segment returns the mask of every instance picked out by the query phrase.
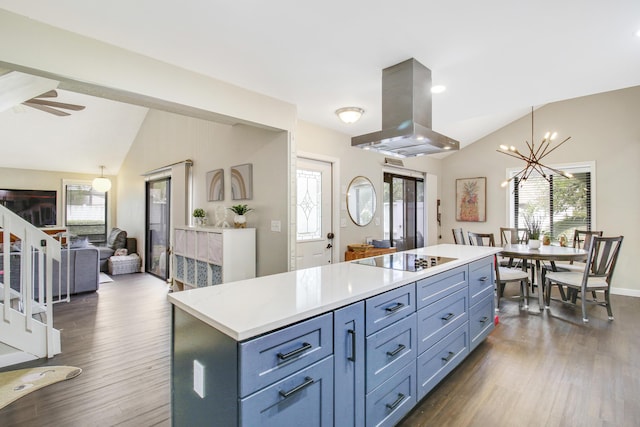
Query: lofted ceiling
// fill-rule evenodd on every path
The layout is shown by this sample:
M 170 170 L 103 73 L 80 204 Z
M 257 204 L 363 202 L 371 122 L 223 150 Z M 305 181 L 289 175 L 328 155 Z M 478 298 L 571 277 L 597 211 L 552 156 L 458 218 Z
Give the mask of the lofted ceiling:
M 213 0 L 157 1 L 151 0 L 96 2 L 77 0 L 0 0 L 0 8 L 58 27 L 170 63 L 297 105 L 299 118 L 353 136 L 381 130 L 381 69 L 413 57 L 432 70 L 433 83 L 446 85 L 446 91 L 433 97 L 433 129 L 460 141 L 463 147 L 528 113 L 531 107 L 556 101 L 640 85 L 640 1 L 632 0 L 604 2 L 597 0 L 538 0 L 530 3 L 505 0 L 472 1 L 398 0 L 391 2 L 364 0 L 328 0 L 312 3 L 295 0 L 253 0 L 231 1 Z M 12 120 L 48 121 L 32 126 L 34 134 L 21 147 L 42 143 L 53 147 L 51 139 L 56 137 L 76 147 L 68 160 L 70 164 L 105 164 L 117 171 L 146 109 L 114 104 L 103 109 L 87 123 L 91 108 L 63 119 L 28 110 L 29 118 L 9 111 L 0 114 L 0 133 L 4 142 Z M 339 122 L 333 111 L 343 106 L 357 106 L 366 110 L 361 120 L 348 126 Z M 79 94 L 64 93 L 65 102 L 90 103 Z M 57 121 L 75 119 L 67 134 L 61 128 L 50 130 L 45 126 L 62 126 Z M 106 134 L 115 123 L 125 124 L 122 137 Z M 82 152 L 87 140 L 105 137 L 88 152 Z M 101 118 L 111 126 L 97 127 Z M 122 107 L 121 117 L 111 117 Z M 116 150 L 108 141 L 117 141 Z M 74 170 L 63 165 L 61 170 Z

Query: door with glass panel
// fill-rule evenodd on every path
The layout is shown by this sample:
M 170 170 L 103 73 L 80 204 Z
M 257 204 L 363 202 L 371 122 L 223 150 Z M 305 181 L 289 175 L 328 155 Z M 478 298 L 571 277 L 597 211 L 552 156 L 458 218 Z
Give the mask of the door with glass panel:
M 297 197 L 297 214 L 296 218 L 297 230 L 296 259 L 296 269 L 325 265 L 332 262 L 332 163 L 308 159 L 298 158 L 297 163 L 296 185 Z
M 164 280 L 168 279 L 170 256 L 169 252 L 170 236 L 170 190 L 171 178 L 162 178 L 146 182 L 146 220 L 145 271 Z
M 383 197 L 384 213 L 384 240 L 391 240 L 391 246 L 396 247 L 399 252 L 424 246 L 425 239 L 424 180 L 420 178 L 384 173 L 384 192 Z

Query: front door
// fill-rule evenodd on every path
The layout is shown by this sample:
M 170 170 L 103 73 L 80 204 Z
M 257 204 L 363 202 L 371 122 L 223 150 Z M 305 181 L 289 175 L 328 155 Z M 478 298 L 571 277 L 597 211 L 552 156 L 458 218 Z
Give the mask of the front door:
M 333 237 L 332 228 L 332 163 L 302 158 L 297 158 L 296 186 L 297 190 L 297 215 L 296 219 L 297 229 L 296 262 L 296 269 L 325 265 L 331 263 L 333 251 L 332 242 Z
M 162 178 L 146 182 L 146 235 L 147 237 L 146 242 L 145 271 L 164 280 L 169 277 L 169 270 L 168 266 L 170 261 L 169 251 L 170 233 L 170 178 Z

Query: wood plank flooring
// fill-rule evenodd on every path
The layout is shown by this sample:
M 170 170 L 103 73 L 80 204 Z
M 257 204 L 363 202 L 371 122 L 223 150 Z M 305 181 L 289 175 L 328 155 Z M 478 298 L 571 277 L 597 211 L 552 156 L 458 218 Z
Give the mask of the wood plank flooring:
M 640 313 L 640 298 L 612 296 L 615 322 L 608 322 L 605 309 L 601 307 L 589 307 L 590 324 L 582 325 L 580 308 L 567 307 L 552 302 L 551 314 L 534 315 L 518 309 L 517 301 L 505 301 L 496 330 L 399 424 L 404 427 L 446 426 L 640 426 Z M 114 282 L 101 285 L 99 292 L 74 297 L 70 303 L 55 305 L 55 325 L 62 330 L 63 353 L 50 360 L 29 362 L 12 368 L 40 365 L 73 365 L 83 368 L 83 373 L 74 380 L 59 383 L 37 391 L 0 410 L 0 426 L 170 426 L 170 306 L 166 299 L 167 287 L 164 282 L 145 274 L 114 276 Z M 534 310 L 538 307 L 533 301 L 530 309 Z
M 163 281 L 142 273 L 114 276 L 114 282 L 101 284 L 98 292 L 73 296 L 71 303 L 62 303 L 54 305 L 54 326 L 61 330 L 62 353 L 49 360 L 45 359 L 14 366 L 10 369 L 43 365 L 71 365 L 84 369 L 80 377 L 44 388 L 22 398 L 0 411 L 0 425 L 7 426 L 170 426 L 170 304 L 166 301 L 168 287 Z

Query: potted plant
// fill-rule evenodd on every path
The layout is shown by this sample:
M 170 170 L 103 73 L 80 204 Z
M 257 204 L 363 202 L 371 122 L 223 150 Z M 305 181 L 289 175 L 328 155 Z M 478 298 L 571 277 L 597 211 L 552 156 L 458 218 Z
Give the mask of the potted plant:
M 246 205 L 240 204 L 238 205 L 234 205 L 228 209 L 235 213 L 234 222 L 234 228 L 246 228 L 246 214 L 254 210 Z
M 196 208 L 193 212 L 193 217 L 194 217 L 196 221 L 196 225 L 203 225 L 206 217 L 206 213 L 204 209 L 200 208 Z
M 540 239 L 541 231 L 541 220 L 533 216 L 525 216 L 524 219 L 528 230 L 529 236 L 528 246 L 532 249 L 536 249 L 539 248 L 541 243 Z

